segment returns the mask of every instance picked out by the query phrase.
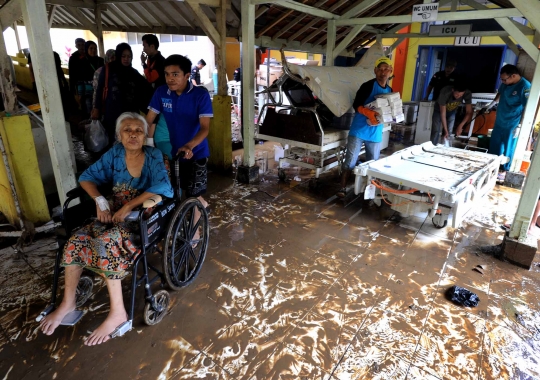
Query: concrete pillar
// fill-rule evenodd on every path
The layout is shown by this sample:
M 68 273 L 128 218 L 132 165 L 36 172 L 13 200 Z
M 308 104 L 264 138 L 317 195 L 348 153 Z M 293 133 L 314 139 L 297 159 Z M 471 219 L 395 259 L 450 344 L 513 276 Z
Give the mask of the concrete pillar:
M 61 203 L 66 199 L 65 193 L 77 186 L 75 175 L 75 164 L 72 160 L 72 156 L 70 152 L 70 143 L 66 127 L 58 82 L 50 38 L 47 15 L 44 1 L 26 0 L 20 1 L 24 22 L 28 32 L 28 36 L 31 53 L 35 57 L 41 57 L 32 61 L 45 130 L 47 137 L 55 179 Z
M 17 26 L 17 22 L 15 21 L 13 24 L 13 28 L 15 35 L 17 44 L 18 52 L 20 53 L 22 50 L 19 35 Z
M 255 13 L 255 7 L 250 1 L 246 0 L 241 2 L 241 11 L 242 25 L 241 29 L 242 37 L 242 55 L 241 59 L 242 65 L 242 88 L 241 92 L 242 100 L 242 120 L 244 149 L 243 166 L 239 167 L 238 176 L 239 181 L 245 183 L 250 183 L 258 180 L 258 168 L 255 164 L 255 149 L 254 136 L 255 132 L 254 117 L 254 97 L 255 89 L 254 85 L 255 71 L 255 41 L 254 37 Z

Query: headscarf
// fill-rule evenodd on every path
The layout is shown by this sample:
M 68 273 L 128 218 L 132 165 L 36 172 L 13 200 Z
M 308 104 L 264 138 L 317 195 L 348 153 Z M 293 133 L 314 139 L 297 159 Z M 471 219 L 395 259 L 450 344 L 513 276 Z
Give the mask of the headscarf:
M 118 66 L 122 66 L 126 68 L 131 67 L 131 63 L 129 66 L 123 66 L 121 62 L 122 54 L 125 50 L 129 50 L 133 56 L 132 50 L 130 45 L 127 43 L 121 43 L 116 46 L 115 53 L 116 58 L 115 65 Z
M 115 57 L 115 50 L 113 49 L 109 49 L 105 54 L 104 61 L 105 59 L 105 64 L 111 62 L 112 58 Z
M 98 69 L 98 68 L 102 66 L 102 58 L 100 58 L 96 53 L 96 56 L 91 57 L 88 53 L 89 47 L 93 45 L 95 45 L 97 50 L 97 44 L 93 41 L 86 41 L 85 44 L 84 49 L 86 58 L 89 62 L 94 70 L 94 71 Z

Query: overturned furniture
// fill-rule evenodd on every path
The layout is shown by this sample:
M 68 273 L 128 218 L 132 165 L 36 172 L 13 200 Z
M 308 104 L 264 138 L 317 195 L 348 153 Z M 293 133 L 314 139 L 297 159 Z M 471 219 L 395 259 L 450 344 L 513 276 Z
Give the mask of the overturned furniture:
M 452 227 L 458 227 L 466 213 L 471 210 L 478 200 L 493 190 L 497 177 L 499 166 L 505 157 L 479 152 L 446 147 L 441 145 L 435 146 L 430 142 L 401 150 L 383 159 L 364 163 L 353 169 L 356 176 L 354 190 L 355 194 L 364 193 L 365 199 L 374 199 L 377 204 L 386 203 L 405 217 L 420 212 L 428 211 L 434 225 L 439 228 L 445 227 L 451 214 L 452 216 Z
M 266 103 L 261 106 L 257 128 L 256 138 L 280 142 L 285 148 L 284 157 L 280 158 L 278 174 L 284 180 L 285 174 L 282 168 L 289 163 L 314 170 L 316 179 L 323 172 L 341 164 L 344 158 L 348 133 L 354 114 L 352 106 L 357 91 L 362 83 L 373 78 L 373 71 L 360 67 L 335 67 L 301 66 L 287 63 L 283 56 L 284 74 L 271 86 L 264 91 L 267 97 Z M 390 129 L 390 124 L 385 124 L 381 149 L 387 148 Z M 360 154 L 365 153 L 363 148 Z

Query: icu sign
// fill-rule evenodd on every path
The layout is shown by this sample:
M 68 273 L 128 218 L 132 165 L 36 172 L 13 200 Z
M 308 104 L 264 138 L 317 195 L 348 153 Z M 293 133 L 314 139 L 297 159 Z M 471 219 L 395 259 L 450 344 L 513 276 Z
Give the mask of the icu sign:
M 412 22 L 420 22 L 437 21 L 437 18 L 439 5 L 437 2 L 432 4 L 422 4 L 413 6 L 412 15 Z
M 479 46 L 481 41 L 481 37 L 456 37 L 455 39 L 454 46 Z

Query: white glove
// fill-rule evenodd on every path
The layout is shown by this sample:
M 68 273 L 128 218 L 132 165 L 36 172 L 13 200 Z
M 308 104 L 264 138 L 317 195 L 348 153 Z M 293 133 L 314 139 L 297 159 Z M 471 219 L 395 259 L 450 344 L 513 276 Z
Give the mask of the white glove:
M 153 147 L 155 147 L 154 143 L 154 139 L 153 138 L 147 137 L 146 142 L 146 144 L 145 145 Z
M 98 206 L 102 212 L 109 211 L 110 211 L 109 203 L 108 202 L 105 197 L 101 196 L 97 196 L 99 197 L 94 198 L 95 201 Z

